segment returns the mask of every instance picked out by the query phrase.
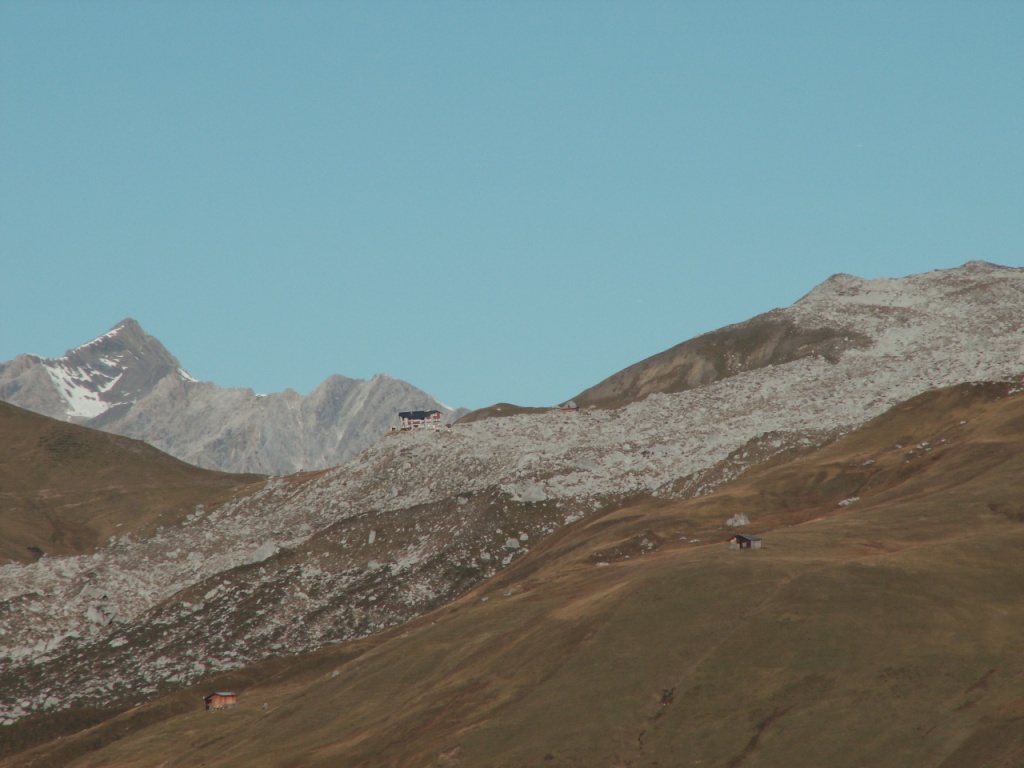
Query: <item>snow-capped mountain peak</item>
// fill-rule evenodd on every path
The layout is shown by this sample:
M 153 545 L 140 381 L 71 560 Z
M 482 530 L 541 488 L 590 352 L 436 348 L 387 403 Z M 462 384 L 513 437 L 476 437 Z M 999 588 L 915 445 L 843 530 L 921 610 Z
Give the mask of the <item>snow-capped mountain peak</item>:
M 61 358 L 39 360 L 63 403 L 63 413 L 50 415 L 72 421 L 82 422 L 97 418 L 116 406 L 133 402 L 150 390 L 161 377 L 183 370 L 177 360 L 153 337 L 147 334 L 135 320 L 127 318 L 102 335 L 68 352 Z
M 286 474 L 302 469 L 320 469 L 341 464 L 378 440 L 397 420 L 398 411 L 423 408 L 442 410 L 450 422 L 461 414 L 409 384 L 382 373 L 367 381 L 332 375 L 305 398 L 291 389 L 261 396 L 248 389 L 225 389 L 192 377 L 163 345 L 129 317 L 104 334 L 54 359 L 25 355 L 0 365 L 0 399 L 48 416 L 144 440 L 174 456 L 203 467 L 228 471 Z

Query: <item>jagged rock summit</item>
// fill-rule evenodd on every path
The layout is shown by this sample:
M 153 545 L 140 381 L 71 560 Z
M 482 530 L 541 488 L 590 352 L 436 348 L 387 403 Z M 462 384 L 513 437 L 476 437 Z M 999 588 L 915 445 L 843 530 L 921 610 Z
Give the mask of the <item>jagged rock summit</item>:
M 412 408 L 437 409 L 451 420 L 465 411 L 454 410 L 409 384 L 380 373 L 368 381 L 332 375 L 305 398 L 292 390 L 266 395 L 255 394 L 251 389 L 228 389 L 194 379 L 156 338 L 150 335 L 134 320 L 129 317 L 101 336 L 54 359 L 25 354 L 0 365 L 0 400 L 55 418 L 146 441 L 177 458 L 210 469 L 280 475 L 306 469 L 320 469 L 344 463 L 375 442 L 395 422 L 398 411 Z
M 119 411 L 150 392 L 163 377 L 173 375 L 194 381 L 158 340 L 147 334 L 135 320 L 129 318 L 121 322 L 107 333 L 77 348 L 67 351 L 64 357 L 47 359 L 32 355 L 21 355 L 8 363 L 0 364 L 0 399 L 51 417 L 78 423 L 89 423 L 111 410 Z

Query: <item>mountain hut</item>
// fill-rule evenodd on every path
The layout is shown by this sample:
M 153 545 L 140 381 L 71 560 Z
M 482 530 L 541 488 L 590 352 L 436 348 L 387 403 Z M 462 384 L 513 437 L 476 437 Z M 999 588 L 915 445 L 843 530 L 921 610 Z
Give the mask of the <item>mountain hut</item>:
M 414 411 L 400 412 L 399 415 L 402 430 L 418 429 L 428 427 L 437 429 L 441 426 L 442 418 L 441 412 L 436 410 L 429 411 Z
M 216 692 L 208 695 L 204 698 L 205 710 L 217 710 L 229 708 L 236 706 L 237 702 L 237 694 L 233 692 Z
M 738 549 L 761 548 L 762 544 L 761 538 L 756 536 L 751 536 L 736 534 L 728 540 L 729 549 Z

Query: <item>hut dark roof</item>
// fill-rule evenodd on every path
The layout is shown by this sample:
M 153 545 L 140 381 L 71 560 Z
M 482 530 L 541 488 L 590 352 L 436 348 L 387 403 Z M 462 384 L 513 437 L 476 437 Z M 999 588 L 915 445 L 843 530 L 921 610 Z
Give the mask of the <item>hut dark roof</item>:
M 398 416 L 402 419 L 417 420 L 424 420 L 431 417 L 435 414 L 440 415 L 440 411 L 435 410 L 427 411 L 420 410 L 418 411 L 414 411 L 400 412 Z

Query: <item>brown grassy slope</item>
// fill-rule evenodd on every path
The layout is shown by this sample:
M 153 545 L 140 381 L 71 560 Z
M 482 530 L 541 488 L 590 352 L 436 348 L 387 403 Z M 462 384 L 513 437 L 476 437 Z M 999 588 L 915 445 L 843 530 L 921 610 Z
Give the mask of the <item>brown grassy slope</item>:
M 604 380 L 573 398 L 580 407 L 616 408 L 640 400 L 653 393 L 671 393 L 684 391 L 743 372 L 817 355 L 835 362 L 846 348 L 867 346 L 867 339 L 853 332 L 829 328 L 808 329 L 800 328 L 774 311 L 740 323 L 696 337 L 630 366 Z
M 513 416 L 523 414 L 542 413 L 552 409 L 545 407 L 532 407 L 520 406 L 508 403 L 499 403 L 494 405 L 471 411 L 458 419 L 457 423 L 465 424 L 490 418 L 495 418 Z
M 618 408 L 643 399 L 653 393 L 672 393 L 684 391 L 747 371 L 793 361 L 815 355 L 834 361 L 848 348 L 868 346 L 868 340 L 855 332 L 830 328 L 804 329 L 773 311 L 740 323 L 701 335 L 632 365 L 580 393 L 573 400 L 579 407 Z M 499 403 L 467 413 L 459 419 L 460 424 L 491 418 L 546 411 L 550 408 L 535 408 Z
M 754 472 L 713 495 L 681 504 L 643 500 L 562 530 L 536 547 L 530 556 L 458 602 L 358 647 L 338 646 L 293 663 L 294 674 L 282 678 L 250 669 L 239 707 L 228 713 L 179 712 L 133 728 L 130 718 L 145 718 L 145 706 L 92 730 L 11 759 L 11 766 L 702 766 L 872 766 L 956 768 L 1021 765 L 1024 753 L 1024 396 L 1004 385 L 953 388 L 915 398 L 827 448 L 782 466 Z M 723 520 L 744 510 L 766 542 L 762 550 L 728 551 Z
M 259 476 L 227 474 L 200 469 L 180 461 L 142 442 L 50 419 L 5 403 L 0 403 L 0 561 L 31 561 L 42 554 L 67 555 L 91 552 L 113 535 L 138 534 L 158 522 L 168 524 L 200 503 L 210 505 L 226 500 L 237 490 L 262 480 Z

